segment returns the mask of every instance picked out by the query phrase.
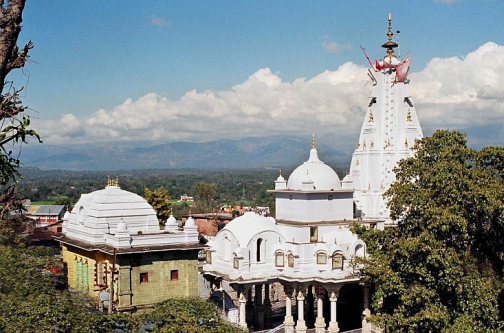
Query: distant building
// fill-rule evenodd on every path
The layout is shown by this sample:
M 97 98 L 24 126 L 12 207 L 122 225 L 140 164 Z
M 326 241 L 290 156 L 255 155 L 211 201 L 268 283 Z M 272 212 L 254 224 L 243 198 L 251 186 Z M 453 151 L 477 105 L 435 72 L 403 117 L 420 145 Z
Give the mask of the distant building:
M 35 206 L 31 205 L 25 215 L 35 220 L 39 226 L 46 226 L 53 223 L 60 221 L 63 217 L 66 211 L 65 205 L 47 205 Z
M 171 215 L 163 229 L 160 228 L 154 209 L 140 196 L 120 189 L 118 182 L 110 181 L 105 189 L 82 195 L 71 213 L 67 213 L 63 220 L 63 233 L 55 238 L 62 243 L 63 260 L 68 270 L 68 282 L 70 287 L 96 299 L 101 308 L 107 309 L 111 298 L 114 310 L 121 311 L 129 311 L 152 306 L 157 303 L 172 297 L 198 297 L 198 252 L 205 247 L 199 244 L 197 227 L 191 217 L 183 228 L 179 228 L 176 219 Z
M 182 202 L 193 202 L 194 200 L 194 198 L 190 196 L 187 196 L 187 194 L 185 194 L 181 196 L 179 201 Z

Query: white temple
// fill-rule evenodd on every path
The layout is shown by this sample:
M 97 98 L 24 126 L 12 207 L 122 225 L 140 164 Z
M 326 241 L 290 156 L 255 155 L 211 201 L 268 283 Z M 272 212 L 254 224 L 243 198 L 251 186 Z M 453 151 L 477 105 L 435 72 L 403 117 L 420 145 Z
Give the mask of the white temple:
M 412 155 L 412 148 L 416 140 L 423 136 L 413 102 L 408 89 L 409 56 L 401 60 L 394 55 L 394 50 L 398 45 L 392 41 L 391 18 L 389 14 L 388 41 L 381 46 L 387 49 L 387 54 L 383 60 L 375 62 L 368 74 L 374 83 L 356 150 L 353 155 L 350 173 L 341 181 L 335 171 L 319 159 L 314 138 L 308 160 L 295 169 L 286 181 L 281 174 L 275 182 L 275 189 L 270 191 L 275 194 L 276 217 L 263 217 L 250 212 L 238 217 L 221 230 L 209 244 L 204 272 L 207 279 L 215 283 L 225 279 L 238 293 L 240 305 L 239 326 L 262 329 L 271 323 L 271 301 L 269 295 L 270 284 L 280 283 L 285 290 L 286 313 L 282 332 L 305 332 L 312 327 L 316 333 L 341 331 L 362 328 L 362 332 L 372 332 L 368 322 L 370 297 L 373 286 L 361 285 L 362 279 L 354 258 L 366 255 L 366 245 L 348 228 L 354 223 L 380 229 L 390 220 L 383 194 L 395 179 L 393 169 L 399 160 Z M 293 314 L 293 307 L 297 303 L 297 315 Z
M 372 71 L 369 71 L 369 75 L 374 84 L 372 90 L 357 146 L 353 154 L 350 170 L 350 175 L 355 189 L 354 196 L 358 215 L 365 219 L 386 219 L 390 224 L 389 211 L 383 198 L 383 194 L 395 179 L 393 169 L 400 159 L 412 156 L 412 148 L 416 139 L 421 139 L 423 135 L 412 98 L 409 91 L 409 82 L 407 78 L 410 62 L 408 56 L 400 61 L 394 54 L 394 49 L 399 45 L 392 41 L 391 20 L 389 15 L 388 41 L 381 46 L 387 49 L 387 54 L 382 61 L 376 61 Z
M 355 256 L 365 256 L 365 244 L 348 229 L 352 223 L 361 223 L 372 227 L 383 228 L 384 220 L 357 221 L 354 217 L 352 181 L 347 177 L 341 182 L 335 171 L 319 159 L 314 138 L 308 160 L 295 169 L 287 180 L 280 175 L 275 182 L 275 190 L 276 218 L 263 216 L 250 212 L 233 220 L 208 244 L 207 259 L 203 269 L 209 279 L 224 279 L 240 293 L 240 315 L 239 324 L 244 327 L 253 326 L 257 329 L 267 328 L 271 318 L 271 303 L 269 297 L 269 284 L 281 283 L 288 296 L 285 323 L 286 332 L 291 328 L 301 332 L 308 326 L 319 328 L 318 332 L 324 332 L 327 326 L 330 332 L 337 332 L 341 324 L 349 328 L 361 326 L 362 307 L 369 303 L 369 290 L 365 291 L 358 285 L 360 281 L 359 270 L 354 263 Z M 345 306 L 339 313 L 351 313 L 338 321 L 336 303 L 343 289 Z M 298 302 L 297 320 L 292 316 L 290 295 Z M 314 313 L 315 294 L 319 301 L 317 318 Z M 252 302 L 252 288 L 256 295 L 262 295 L 263 285 L 265 298 L 254 296 L 255 306 Z M 330 308 L 331 313 L 326 319 L 323 314 L 324 302 L 326 308 Z M 307 318 L 303 318 L 304 310 L 298 309 L 304 305 L 305 297 Z

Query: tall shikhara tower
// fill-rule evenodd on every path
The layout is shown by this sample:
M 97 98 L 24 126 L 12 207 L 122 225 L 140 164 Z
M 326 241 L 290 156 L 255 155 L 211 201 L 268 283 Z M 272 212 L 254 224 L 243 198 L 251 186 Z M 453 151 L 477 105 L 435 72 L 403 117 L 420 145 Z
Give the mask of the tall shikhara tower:
M 412 156 L 412 148 L 416 139 L 420 139 L 423 135 L 417 116 L 414 104 L 409 91 L 409 82 L 407 78 L 410 62 L 408 56 L 401 60 L 394 55 L 394 48 L 399 47 L 392 39 L 391 15 L 389 13 L 388 41 L 381 46 L 386 49 L 387 55 L 380 61 L 376 60 L 374 65 L 369 61 L 372 68 L 369 72 L 369 77 L 373 81 L 373 85 L 358 143 L 352 157 L 350 173 L 355 188 L 354 199 L 358 213 L 365 219 L 384 219 L 390 222 L 389 213 L 383 194 L 395 179 L 395 175 L 392 170 L 400 159 Z

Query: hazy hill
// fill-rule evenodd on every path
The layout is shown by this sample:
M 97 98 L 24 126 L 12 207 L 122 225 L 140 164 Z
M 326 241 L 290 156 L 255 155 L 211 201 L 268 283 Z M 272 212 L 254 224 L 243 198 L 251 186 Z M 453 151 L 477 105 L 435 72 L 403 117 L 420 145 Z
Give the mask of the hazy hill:
M 209 169 L 264 167 L 287 167 L 297 165 L 307 160 L 310 144 L 305 138 L 301 139 L 296 137 L 282 136 L 273 136 L 264 138 L 246 138 L 239 140 L 222 140 L 203 143 L 178 142 L 140 147 L 134 147 L 116 144 L 82 145 L 61 145 L 31 144 L 25 146 L 21 158 L 24 167 L 37 167 L 43 169 L 87 170 L 130 170 L 134 169 L 171 168 L 181 169 L 186 168 Z M 336 151 L 335 146 L 324 143 L 317 143 L 319 157 L 326 163 L 342 167 L 349 164 L 350 152 Z

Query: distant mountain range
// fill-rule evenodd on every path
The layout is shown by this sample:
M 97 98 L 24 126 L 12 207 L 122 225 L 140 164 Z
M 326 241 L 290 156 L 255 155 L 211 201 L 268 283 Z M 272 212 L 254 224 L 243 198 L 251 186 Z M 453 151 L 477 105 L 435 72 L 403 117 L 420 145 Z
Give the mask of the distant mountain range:
M 170 168 L 177 169 L 189 168 L 204 169 L 233 169 L 257 167 L 285 167 L 297 165 L 307 160 L 309 155 L 310 143 L 307 139 L 289 136 L 273 136 L 262 138 L 246 138 L 239 140 L 222 140 L 203 143 L 176 142 L 140 147 L 134 147 L 116 144 L 82 145 L 57 145 L 35 144 L 24 145 L 21 157 L 23 167 L 36 167 L 42 169 L 82 170 L 96 171 Z M 331 145 L 323 142 L 317 145 L 319 156 L 326 163 L 340 167 L 346 167 L 349 163 L 352 151 L 343 151 L 337 150 Z

